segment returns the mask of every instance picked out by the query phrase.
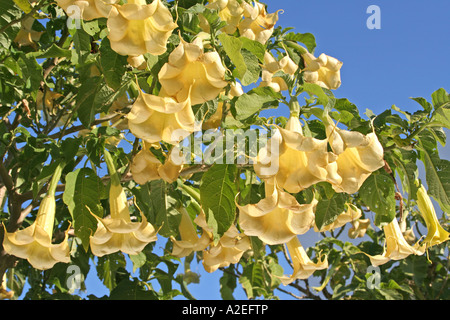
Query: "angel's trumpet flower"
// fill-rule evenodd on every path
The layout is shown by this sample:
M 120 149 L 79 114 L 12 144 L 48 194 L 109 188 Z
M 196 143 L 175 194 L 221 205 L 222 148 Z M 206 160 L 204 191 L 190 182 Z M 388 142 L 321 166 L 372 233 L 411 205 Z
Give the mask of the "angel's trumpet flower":
M 56 0 L 56 2 L 67 14 L 70 18 L 75 19 L 82 19 L 87 21 L 100 18 L 107 18 L 112 8 L 112 5 L 118 3 L 120 0 Z
M 35 220 L 33 224 L 27 228 L 10 233 L 5 229 L 5 236 L 3 242 L 4 249 L 7 253 L 23 259 L 27 259 L 34 268 L 41 270 L 52 268 L 57 262 L 70 263 L 70 253 L 68 241 L 68 229 L 66 232 L 63 241 L 58 244 L 53 244 L 52 241 L 56 206 L 55 195 L 56 187 L 62 172 L 63 166 L 59 165 L 55 171 L 49 185 L 49 189 L 47 194 L 42 200 Z
M 265 180 L 265 198 L 261 200 L 256 204 L 250 204 L 243 206 L 237 205 L 239 209 L 239 225 L 246 235 L 251 236 L 256 236 L 261 240 L 267 244 L 272 245 L 285 243 L 298 235 L 306 233 L 314 224 L 314 211 L 318 201 L 315 199 L 309 204 L 299 204 L 293 196 L 279 188 L 275 178 Z
M 108 37 L 110 41 L 112 49 L 121 55 L 138 56 L 147 53 L 154 55 L 161 55 L 167 51 L 167 41 L 173 30 L 177 27 L 168 8 L 163 4 L 161 0 L 154 0 L 151 4 L 147 4 L 145 0 L 129 0 L 126 4 L 113 6 L 109 15 L 107 22 L 107 26 L 110 31 Z
M 391 260 L 401 260 L 407 257 L 412 254 L 417 255 L 422 255 L 424 252 L 424 250 L 418 249 L 408 244 L 401 231 L 398 222 L 396 218 L 394 218 L 393 221 L 383 227 L 384 232 L 386 241 L 385 248 L 383 254 L 373 256 L 366 254 L 370 259 L 372 266 L 378 266 L 384 264 Z
M 450 239 L 450 233 L 443 229 L 439 222 L 432 202 L 424 186 L 422 184 L 417 191 L 417 204 L 421 215 L 425 221 L 428 230 L 427 235 L 421 244 L 421 246 L 425 246 L 427 248 L 440 244 Z
M 307 52 L 302 55 L 305 65 L 305 69 L 303 69 L 303 76 L 305 81 L 309 83 L 314 83 L 319 85 L 327 89 L 334 90 L 339 88 L 341 84 L 340 70 L 343 64 L 342 62 L 332 57 L 322 54 L 317 58 L 316 58 L 310 53 Z
M 21 21 L 21 28 L 17 34 L 14 40 L 19 46 L 36 46 L 35 42 L 40 40 L 40 38 L 43 33 L 43 32 L 36 31 L 32 30 L 32 26 L 35 20 L 33 17 L 27 17 Z
M 164 163 L 162 163 L 148 148 L 144 142 L 144 148 L 138 152 L 132 161 L 130 169 L 133 179 L 136 183 L 140 184 L 144 184 L 149 181 L 157 180 L 162 179 L 167 182 L 170 183 L 174 182 L 178 177 L 182 168 L 182 165 L 176 165 L 172 160 L 170 153 L 168 155 Z
M 232 34 L 236 31 L 239 24 L 244 15 L 244 11 L 243 6 L 238 0 L 211 0 L 206 6 L 207 8 L 218 11 L 218 14 L 221 20 L 222 21 L 226 22 L 226 26 L 225 26 L 220 30 L 228 34 Z M 200 14 L 200 25 L 202 29 L 206 32 L 210 32 L 210 27 L 208 21 Z
M 285 56 L 278 61 L 274 58 L 270 52 L 266 52 L 264 56 L 264 63 L 262 71 L 262 80 L 259 85 L 261 87 L 271 87 L 274 91 L 278 92 L 288 90 L 288 86 L 283 78 L 275 75 L 277 72 L 281 71 L 288 75 L 292 76 L 297 71 L 298 67 L 290 58 L 289 56 Z
M 352 222 L 352 226 L 348 231 L 348 237 L 354 239 L 363 237 L 366 233 L 367 230 L 370 225 L 370 219 L 359 219 L 357 220 Z
M 374 132 L 364 135 L 358 132 L 354 132 L 340 129 L 335 125 L 329 124 L 326 129 L 330 145 L 333 151 L 337 156 L 336 162 L 337 164 L 337 173 L 343 179 L 339 184 L 334 181 L 328 181 L 333 185 L 333 189 L 337 192 L 345 192 L 351 194 L 357 192 L 366 179 L 375 171 L 384 166 L 384 151 L 382 146 Z
M 211 242 L 208 249 L 207 247 L 203 252 L 203 266 L 207 272 L 211 273 L 222 267 L 226 267 L 232 264 L 238 263 L 245 251 L 250 250 L 250 239 L 246 235 L 239 232 L 236 226 L 232 225 L 223 235 L 219 240 L 217 244 Z M 203 212 L 195 218 L 195 223 L 211 234 L 212 238 L 212 229 L 207 225 L 206 218 Z
M 272 35 L 274 30 L 274 26 L 278 20 L 278 13 L 283 10 L 279 10 L 273 13 L 269 14 L 267 12 L 264 4 L 255 2 L 253 6 L 243 1 L 244 13 L 244 19 L 239 23 L 238 28 L 241 36 L 257 41 L 263 44 L 265 44 Z
M 263 148 L 258 155 L 258 158 L 254 165 L 255 171 L 260 178 L 265 179 L 275 176 L 278 184 L 282 188 L 291 193 L 297 193 L 321 181 L 332 181 L 337 184 L 341 182 L 341 178 L 337 174 L 337 167 L 335 162 L 336 156 L 327 150 L 327 141 L 305 136 L 303 135 L 301 125 L 298 117 L 293 115 L 289 119 L 285 128 L 278 128 L 279 132 L 274 135 L 271 139 L 276 139 L 279 149 L 274 152 L 271 148 L 272 144 L 268 144 L 267 148 Z M 279 170 L 269 169 L 270 167 L 274 168 L 274 161 L 277 165 Z
M 130 112 L 127 116 L 128 120 L 128 126 L 132 134 L 148 143 L 154 143 L 162 141 L 172 144 L 177 144 L 196 130 L 195 117 L 191 107 L 190 99 L 178 102 L 173 97 L 157 96 L 145 93 L 140 91 L 139 96 L 134 103 Z
M 186 42 L 180 36 L 180 43 L 170 55 L 167 63 L 163 66 L 158 75 L 159 80 L 162 86 L 162 90 L 166 96 L 174 97 L 177 102 L 190 100 L 193 105 L 200 104 L 216 98 L 228 83 L 224 80 L 225 74 L 225 70 L 218 53 L 214 51 L 204 52 L 201 38 L 197 38 L 191 43 Z
M 209 233 L 205 230 L 202 231 L 201 237 L 198 236 L 197 229 L 185 208 L 181 208 L 178 210 L 181 214 L 181 220 L 178 228 L 180 237 L 180 240 L 178 240 L 174 237 L 170 237 L 173 244 L 172 255 L 181 258 L 187 256 L 193 252 L 201 251 L 207 248 L 211 241 L 211 237 Z
M 326 256 L 323 258 L 318 256 L 318 262 L 313 262 L 308 256 L 305 250 L 296 236 L 287 243 L 287 248 L 293 264 L 294 270 L 291 276 L 286 276 L 280 277 L 281 282 L 285 285 L 287 285 L 298 279 L 306 279 L 310 277 L 315 271 L 319 270 L 328 269 L 328 261 Z
M 105 158 L 111 178 L 111 183 L 109 193 L 110 216 L 105 218 L 100 218 L 94 215 L 98 222 L 96 232 L 90 238 L 90 246 L 93 254 L 100 257 L 109 254 L 119 251 L 132 255 L 135 255 L 142 251 L 147 244 L 157 240 L 157 233 L 153 226 L 149 223 L 143 214 L 141 218 L 141 222 L 132 222 L 125 192 L 121 185 L 118 173 L 116 171 L 111 155 L 105 150 Z
M 1 281 L 0 290 L 0 300 L 11 299 L 13 298 L 15 293 L 13 290 L 9 291 L 7 290 L 6 285 L 6 273 L 4 273 L 2 283 Z

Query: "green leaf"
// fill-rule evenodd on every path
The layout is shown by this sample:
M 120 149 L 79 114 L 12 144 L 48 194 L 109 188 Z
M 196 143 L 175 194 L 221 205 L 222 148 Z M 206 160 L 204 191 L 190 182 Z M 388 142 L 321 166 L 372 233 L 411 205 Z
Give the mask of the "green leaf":
M 102 40 L 100 48 L 100 63 L 106 82 L 112 89 L 117 90 L 121 85 L 123 76 L 126 71 L 127 57 L 118 54 L 111 49 L 109 39 L 106 38 Z
M 345 198 L 342 194 L 336 193 L 331 198 L 327 199 L 321 199 L 318 203 L 316 208 L 315 217 L 315 222 L 318 229 L 321 230 L 323 227 L 333 223 L 340 214 L 344 213 L 345 209 Z
M 62 57 L 69 58 L 73 55 L 71 50 L 63 49 L 56 45 L 57 44 L 52 44 L 47 50 L 40 54 L 35 57 L 39 59 L 47 58 L 51 58 Z
M 222 33 L 218 37 L 223 46 L 226 53 L 235 66 L 235 69 L 233 70 L 233 74 L 236 78 L 240 79 L 243 86 L 249 85 L 259 79 L 260 68 L 258 58 L 253 53 L 246 49 L 243 49 L 243 42 L 238 38 Z
M 63 201 L 67 206 L 72 217 L 72 221 L 76 236 L 80 238 L 86 251 L 89 249 L 89 237 L 97 229 L 97 221 L 93 214 L 97 215 L 99 217 L 103 217 L 103 209 L 99 200 L 106 198 L 106 190 L 101 180 L 93 170 L 89 168 L 81 168 L 66 175 L 66 187 L 63 196 Z
M 264 279 L 262 263 L 257 263 L 255 262 L 245 266 L 242 274 L 239 279 L 239 281 L 245 291 L 248 298 L 249 299 L 255 298 L 256 296 L 260 295 L 260 291 L 264 288 Z
M 329 98 L 327 94 L 324 91 L 322 87 L 316 84 L 312 83 L 304 83 L 302 86 L 303 90 L 307 92 L 311 97 L 316 95 L 317 99 L 317 103 L 324 106 L 325 107 L 327 107 L 329 103 Z
M 415 182 L 418 178 L 418 169 L 416 164 L 417 158 L 417 154 L 413 151 L 409 151 L 401 149 L 393 149 L 392 152 L 392 159 L 395 165 L 395 171 L 398 173 L 401 180 L 403 189 L 408 195 L 408 205 L 411 199 L 416 199 L 416 195 L 418 187 L 416 186 Z
M 310 53 L 314 53 L 314 51 L 316 47 L 316 41 L 314 35 L 310 33 L 295 33 L 291 32 L 286 35 L 285 40 L 299 42 L 305 44 L 305 45 Z
M 178 203 L 176 199 L 169 194 L 167 184 L 162 180 L 156 180 L 131 190 L 136 197 L 136 201 L 138 206 L 147 219 L 156 229 L 161 229 L 157 232 L 165 237 L 176 236 L 178 233 L 178 226 L 181 219 L 180 213 L 176 210 Z
M 256 88 L 246 93 L 242 94 L 241 96 L 237 97 L 231 105 L 231 111 L 236 120 L 244 120 L 258 113 L 264 108 L 269 107 L 274 107 L 278 106 L 278 100 L 268 93 L 268 91 L 262 90 L 258 90 L 262 88 Z
M 427 145 L 427 141 L 420 135 L 418 148 L 420 160 L 424 163 L 425 169 L 426 179 L 429 195 L 433 197 L 439 204 L 443 211 L 450 212 L 450 161 L 445 159 L 441 159 L 436 149 L 432 149 Z
M 97 274 L 99 278 L 107 288 L 111 291 L 116 288 L 116 273 L 120 270 L 126 267 L 126 261 L 124 255 L 120 252 L 115 253 L 111 254 L 100 257 L 98 257 L 98 262 L 96 267 L 97 271 Z
M 234 274 L 234 268 L 235 267 L 231 266 L 227 269 L 231 269 L 230 270 L 229 272 L 223 272 L 222 276 L 220 279 L 220 291 L 222 299 L 227 300 L 235 300 L 234 296 L 233 298 L 233 293 L 237 286 L 237 279 L 235 275 Z
M 396 202 L 395 201 L 395 186 L 390 176 L 383 173 L 373 174 L 369 176 L 360 188 L 359 193 L 365 205 L 368 206 L 370 210 L 376 213 L 374 225 L 381 226 L 381 224 L 389 223 L 394 219 L 395 215 Z
M 214 235 L 219 237 L 225 233 L 231 226 L 235 219 L 236 213 L 235 197 L 237 193 L 235 185 L 235 178 L 237 169 L 235 165 L 225 164 L 214 164 L 203 176 L 200 185 L 200 199 L 202 207 L 205 213 L 208 225 L 213 228 Z
M 157 294 L 152 290 L 147 290 L 145 285 L 140 281 L 136 279 L 124 279 L 117 284 L 117 285 L 111 292 L 109 299 L 112 300 L 157 300 Z
M 432 93 L 432 102 L 436 111 L 438 109 L 445 105 L 448 105 L 450 102 L 450 96 L 446 91 L 445 89 L 441 88 L 436 91 Z

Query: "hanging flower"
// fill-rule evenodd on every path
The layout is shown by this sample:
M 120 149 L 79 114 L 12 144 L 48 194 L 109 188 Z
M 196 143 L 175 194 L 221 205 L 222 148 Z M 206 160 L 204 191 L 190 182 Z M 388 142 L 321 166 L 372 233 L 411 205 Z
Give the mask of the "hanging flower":
M 257 41 L 263 44 L 266 43 L 273 33 L 275 24 L 278 20 L 278 13 L 283 10 L 279 10 L 274 13 L 268 14 L 264 4 L 255 1 L 253 6 L 243 1 L 244 13 L 244 19 L 239 23 L 238 28 L 241 36 Z
M 195 118 L 189 98 L 180 102 L 171 97 L 151 95 L 140 91 L 139 96 L 132 106 L 131 112 L 127 115 L 129 129 L 136 137 L 140 138 L 149 143 L 164 141 L 171 144 L 175 144 L 181 141 L 195 131 L 196 131 Z
M 181 214 L 181 220 L 178 228 L 180 237 L 180 240 L 178 240 L 174 237 L 170 237 L 173 244 L 172 255 L 181 258 L 187 256 L 193 252 L 201 251 L 207 248 L 211 241 L 210 233 L 203 229 L 201 237 L 198 236 L 197 230 L 188 213 L 185 208 L 180 208 L 179 211 Z
M 328 262 L 327 257 L 319 257 L 316 263 L 311 260 L 308 256 L 305 250 L 296 236 L 287 243 L 287 248 L 293 264 L 294 269 L 292 276 L 286 276 L 280 277 L 281 282 L 286 286 L 287 285 L 298 279 L 306 279 L 310 277 L 315 271 L 319 270 L 328 269 Z
M 314 211 L 318 201 L 315 199 L 309 204 L 299 204 L 293 196 L 279 188 L 275 178 L 265 180 L 265 198 L 261 200 L 256 204 L 250 204 L 243 206 L 237 205 L 239 209 L 239 225 L 247 236 L 256 236 L 265 243 L 272 245 L 285 243 L 298 235 L 306 233 L 314 224 Z
M 110 216 L 105 218 L 100 218 L 93 214 L 98 222 L 96 232 L 90 238 L 90 245 L 92 253 L 99 257 L 120 251 L 130 255 L 135 255 L 142 251 L 147 244 L 157 240 L 157 233 L 153 226 L 147 220 L 143 214 L 141 222 L 132 222 L 130 215 L 127 198 L 124 190 L 120 183 L 119 176 L 115 170 L 112 158 L 108 151 L 105 151 L 105 158 L 111 178 L 111 183 L 109 193 Z
M 278 185 L 282 188 L 291 193 L 297 193 L 307 188 L 312 185 L 322 181 L 332 181 L 337 184 L 341 182 L 341 178 L 337 174 L 337 166 L 335 162 L 336 156 L 332 153 L 327 151 L 327 141 L 304 136 L 302 130 L 300 122 L 297 116 L 291 116 L 288 121 L 285 128 L 278 128 L 278 132 L 270 138 L 275 139 L 274 143 L 268 143 L 267 147 L 262 149 L 258 155 L 258 158 L 254 165 L 255 171 L 260 178 L 265 179 L 275 176 Z M 272 146 L 277 146 L 279 150 L 272 150 Z
M 296 71 L 298 67 L 290 58 L 289 56 L 285 56 L 279 61 L 276 60 L 270 52 L 266 52 L 264 56 L 264 63 L 262 71 L 262 80 L 259 85 L 261 87 L 271 87 L 274 91 L 278 92 L 288 90 L 288 86 L 283 78 L 279 76 L 275 76 L 276 73 L 281 71 L 288 75 L 293 76 Z
M 422 184 L 417 191 L 417 203 L 419 210 L 420 214 L 425 221 L 428 230 L 427 235 L 423 241 L 422 240 L 421 246 L 425 246 L 427 248 L 440 244 L 450 239 L 450 233 L 443 229 L 439 222 L 432 202 L 424 186 Z
M 52 241 L 56 207 L 55 195 L 56 187 L 62 172 L 62 167 L 60 164 L 55 171 L 49 186 L 49 190 L 46 196 L 42 200 L 35 220 L 33 224 L 27 228 L 10 233 L 5 229 L 5 236 L 3 240 L 3 248 L 9 254 L 23 259 L 27 259 L 32 266 L 37 269 L 42 270 L 51 269 L 57 262 L 70 263 L 70 253 L 68 241 L 68 229 L 66 232 L 63 241 L 58 244 L 53 244 Z
M 35 20 L 33 17 L 27 17 L 23 19 L 21 23 L 21 27 L 14 40 L 19 46 L 19 47 L 26 46 L 31 46 L 37 48 L 37 47 L 35 42 L 39 41 L 41 36 L 44 32 L 35 31 L 31 28 Z
M 370 225 L 370 219 L 358 219 L 352 222 L 352 226 L 348 231 L 348 237 L 354 239 L 364 237 L 368 228 Z
M 127 61 L 132 67 L 137 69 L 140 70 L 145 70 L 147 67 L 147 63 L 143 55 L 131 56 L 132 55 L 128 56 Z
M 340 70 L 343 64 L 342 62 L 332 57 L 322 54 L 317 58 L 316 58 L 310 53 L 307 52 L 302 55 L 305 65 L 305 69 L 303 69 L 303 76 L 305 81 L 309 83 L 314 83 L 331 90 L 334 90 L 339 88 L 341 84 Z
M 120 2 L 117 0 L 56 0 L 57 4 L 65 11 L 68 16 L 74 19 L 79 18 L 87 21 L 99 18 L 107 18 L 111 10 L 113 4 Z M 72 7 L 70 6 L 75 6 L 79 8 L 79 12 Z
M 203 251 L 203 266 L 207 272 L 211 273 L 222 267 L 226 267 L 232 264 L 238 263 L 245 251 L 249 250 L 251 246 L 250 244 L 250 240 L 246 235 L 239 232 L 236 226 L 232 225 L 223 235 L 216 245 L 211 241 L 208 248 Z M 201 227 L 210 234 L 211 239 L 212 237 L 212 230 L 208 225 L 204 214 L 203 212 L 195 218 L 195 223 Z
M 370 259 L 373 266 L 378 266 L 386 263 L 391 260 L 401 260 L 412 254 L 418 255 L 422 255 L 424 252 L 424 250 L 418 249 L 408 244 L 403 235 L 400 229 L 397 219 L 394 218 L 392 222 L 388 224 L 383 227 L 384 232 L 386 241 L 385 249 L 383 254 L 373 256 L 366 254 Z
M 149 181 L 162 179 L 169 183 L 176 181 L 182 169 L 182 165 L 177 165 L 173 162 L 169 152 L 164 164 L 150 151 L 146 143 L 144 143 L 144 148 L 138 152 L 132 160 L 130 169 L 134 181 L 139 184 L 144 184 Z
M 173 20 L 172 16 L 168 8 L 159 0 L 154 0 L 151 4 L 147 4 L 145 0 L 129 0 L 126 4 L 113 6 L 107 21 L 107 26 L 110 32 L 108 36 L 113 50 L 122 55 L 138 56 L 147 53 L 154 55 L 160 55 L 166 52 L 168 39 L 177 25 Z
M 337 164 L 337 173 L 342 179 L 340 183 L 335 181 L 329 181 L 336 192 L 344 192 L 352 194 L 358 191 L 361 186 L 371 173 L 384 166 L 384 151 L 382 146 L 374 132 L 364 135 L 358 132 L 354 132 L 340 129 L 335 125 L 328 125 L 326 129 L 330 145 L 333 151 L 337 156 L 336 162 Z
M 174 51 L 169 56 L 168 63 L 164 64 L 158 75 L 159 80 L 162 86 L 162 90 L 166 96 L 173 97 L 179 102 L 190 100 L 193 105 L 200 104 L 216 98 L 222 90 L 228 83 L 224 81 L 225 71 L 218 53 L 214 51 L 204 53 L 203 46 L 201 38 L 197 38 L 191 43 L 186 42 L 180 36 L 180 43 Z
M 244 12 L 243 5 L 237 0 L 210 0 L 206 6 L 208 9 L 217 10 L 221 21 L 226 22 L 226 26 L 220 30 L 228 34 L 233 34 L 237 29 L 239 23 L 244 16 Z M 210 32 L 210 27 L 208 22 L 203 15 L 199 15 L 200 21 L 200 25 L 205 32 Z
M 347 206 L 347 210 L 339 215 L 337 217 L 335 221 L 325 226 L 323 226 L 319 231 L 316 225 L 314 227 L 315 231 L 318 232 L 323 232 L 333 230 L 339 228 L 343 226 L 347 223 L 355 223 L 362 215 L 361 211 L 359 208 L 352 204 L 347 203 L 346 206 Z

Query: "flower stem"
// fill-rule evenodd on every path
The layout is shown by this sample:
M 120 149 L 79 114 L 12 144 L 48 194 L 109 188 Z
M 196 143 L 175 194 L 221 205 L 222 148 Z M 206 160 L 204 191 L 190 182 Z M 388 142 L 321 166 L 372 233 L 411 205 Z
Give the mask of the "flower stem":
M 109 151 L 105 149 L 104 151 L 104 155 L 105 161 L 108 169 L 109 175 L 110 173 L 111 184 L 118 185 L 120 185 L 120 178 L 119 174 L 116 169 L 113 158 L 112 157 Z

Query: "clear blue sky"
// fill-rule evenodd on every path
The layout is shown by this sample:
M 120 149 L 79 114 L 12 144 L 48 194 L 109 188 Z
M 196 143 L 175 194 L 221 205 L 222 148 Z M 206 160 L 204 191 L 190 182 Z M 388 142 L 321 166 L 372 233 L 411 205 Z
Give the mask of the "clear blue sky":
M 284 8 L 284 13 L 280 14 L 278 24 L 284 27 L 294 27 L 295 32 L 315 34 L 317 44 L 315 54 L 325 53 L 344 62 L 341 70 L 342 86 L 333 93 L 339 98 L 347 98 L 358 106 L 363 113 L 367 107 L 377 114 L 389 108 L 394 104 L 403 109 L 412 112 L 418 109 L 418 105 L 408 98 L 421 96 L 429 100 L 432 92 L 442 87 L 450 92 L 450 21 L 449 17 L 450 1 L 446 0 L 421 1 L 417 0 L 401 1 L 332 0 L 312 1 L 288 0 L 266 0 L 269 13 Z M 219 288 L 219 279 L 220 273 L 206 274 L 200 264 L 197 268 L 193 265 L 192 271 L 202 273 L 200 283 L 188 286 L 194 296 L 199 299 L 220 299 Z M 370 5 L 378 5 L 381 10 L 381 30 L 369 30 L 365 24 L 370 15 L 366 11 Z M 91 268 L 91 273 L 86 282 L 89 292 L 100 296 L 109 291 L 96 281 L 96 271 Z M 305 247 L 317 240 L 316 235 L 300 239 Z M 245 298 L 238 284 L 236 298 Z M 443 150 L 443 157 L 449 159 L 449 147 Z M 291 270 L 287 268 L 286 273 L 290 274 Z M 289 297 L 280 295 L 284 299 Z

